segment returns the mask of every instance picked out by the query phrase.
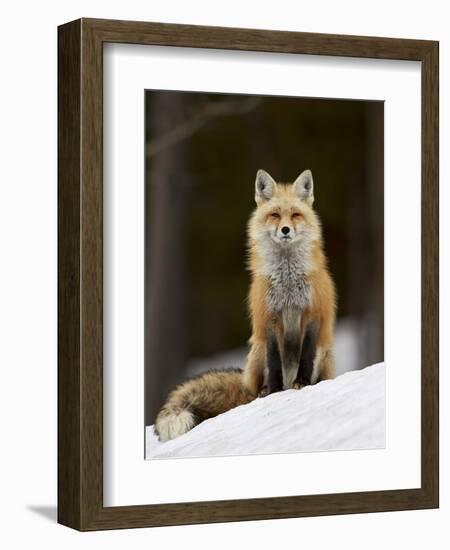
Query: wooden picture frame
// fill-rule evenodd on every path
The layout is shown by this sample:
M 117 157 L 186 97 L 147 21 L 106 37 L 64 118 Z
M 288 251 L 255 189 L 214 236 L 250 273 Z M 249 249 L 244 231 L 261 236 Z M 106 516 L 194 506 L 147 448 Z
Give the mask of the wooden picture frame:
M 79 19 L 58 28 L 58 316 L 58 522 L 82 531 L 92 530 L 311 516 L 433 508 L 438 507 L 438 463 L 439 459 L 438 388 L 438 43 L 433 41 L 317 34 L 90 19 Z M 413 489 L 236 500 L 109 507 L 103 505 L 102 311 L 102 55 L 102 46 L 106 42 L 172 46 L 416 61 L 421 62 L 422 94 L 422 282 L 421 432 L 421 488 Z

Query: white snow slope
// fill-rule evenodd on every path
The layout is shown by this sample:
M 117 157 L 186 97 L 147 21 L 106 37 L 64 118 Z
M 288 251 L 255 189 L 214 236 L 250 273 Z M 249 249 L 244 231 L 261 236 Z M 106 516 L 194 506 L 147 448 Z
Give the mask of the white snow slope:
M 173 440 L 163 443 L 159 442 L 153 431 L 153 426 L 146 426 L 146 459 L 152 459 L 260 454 L 385 448 L 385 371 L 384 362 L 359 370 L 346 373 L 332 380 L 298 390 L 288 390 L 257 399 L 249 404 L 237 407 L 221 415 L 203 422 L 187 433 Z

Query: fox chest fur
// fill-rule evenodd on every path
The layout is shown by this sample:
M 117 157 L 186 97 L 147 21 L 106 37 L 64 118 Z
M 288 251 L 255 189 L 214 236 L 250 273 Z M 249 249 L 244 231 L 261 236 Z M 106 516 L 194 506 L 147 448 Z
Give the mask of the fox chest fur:
M 269 285 L 268 291 L 266 299 L 268 308 L 271 312 L 279 315 L 289 311 L 302 312 L 311 305 L 312 297 L 312 291 L 307 274 L 308 269 L 307 252 L 300 247 L 290 251 L 278 250 L 274 246 L 269 255 L 263 258 L 263 273 L 267 278 Z

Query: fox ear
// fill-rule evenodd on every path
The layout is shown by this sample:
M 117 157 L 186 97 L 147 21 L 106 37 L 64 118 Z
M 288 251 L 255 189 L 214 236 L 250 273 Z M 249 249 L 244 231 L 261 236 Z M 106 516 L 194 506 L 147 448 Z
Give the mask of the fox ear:
M 277 185 L 275 181 L 265 170 L 259 169 L 256 175 L 255 188 L 255 200 L 258 206 L 259 205 L 268 200 L 272 198 L 276 190 Z
M 294 182 L 293 184 L 295 191 L 300 198 L 306 202 L 311 206 L 314 200 L 314 189 L 313 178 L 311 170 L 307 169 L 300 174 Z

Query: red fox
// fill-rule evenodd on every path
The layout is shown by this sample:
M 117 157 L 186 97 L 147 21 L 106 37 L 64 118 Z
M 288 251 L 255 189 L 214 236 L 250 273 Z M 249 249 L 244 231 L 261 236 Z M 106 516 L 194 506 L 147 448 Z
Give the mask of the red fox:
M 313 208 L 314 194 L 313 176 L 310 170 L 304 170 L 292 184 L 277 183 L 265 170 L 258 170 L 255 185 L 256 208 L 248 223 L 249 268 L 252 275 L 249 296 L 249 309 L 252 326 L 249 354 L 243 371 L 239 369 L 208 372 L 179 385 L 171 392 L 156 418 L 155 430 L 161 441 L 172 439 L 188 431 L 200 422 L 264 395 L 285 389 L 299 389 L 306 385 L 334 377 L 335 370 L 333 348 L 336 302 L 334 286 L 326 264 L 319 219 Z

